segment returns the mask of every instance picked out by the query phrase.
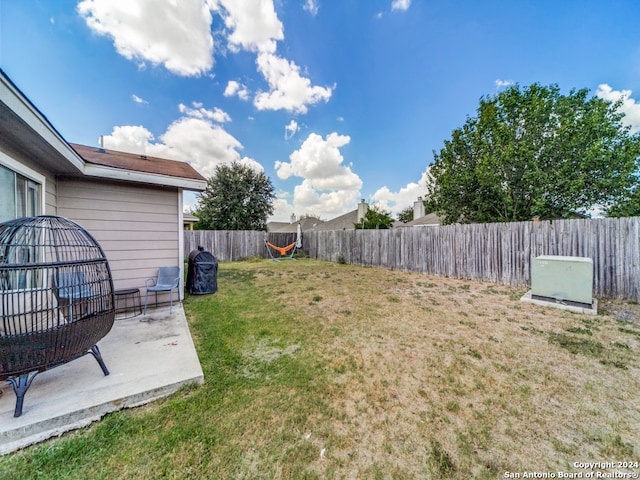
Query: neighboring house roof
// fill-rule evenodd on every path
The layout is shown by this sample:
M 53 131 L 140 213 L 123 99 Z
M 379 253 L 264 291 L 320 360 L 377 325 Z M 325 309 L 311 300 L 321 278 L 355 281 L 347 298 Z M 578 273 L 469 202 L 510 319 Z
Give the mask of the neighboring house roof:
M 428 226 L 436 226 L 441 225 L 441 218 L 437 216 L 437 215 L 433 213 L 429 213 L 429 214 L 414 220 L 410 222 L 404 223 L 400 223 L 393 226 L 400 227 Z
M 325 223 L 324 221 L 313 217 L 306 217 L 298 221 L 292 223 L 282 222 L 268 222 L 267 227 L 269 232 L 286 233 L 297 232 L 297 225 L 300 224 L 302 232 L 308 231 L 315 230 L 317 226 Z
M 268 222 L 267 225 L 267 231 L 269 232 L 273 232 L 280 231 L 280 229 L 283 229 L 287 227 L 292 224 L 286 222 Z
M 271 222 L 267 224 L 268 232 L 296 232 L 299 223 L 303 232 L 316 231 L 347 230 L 355 230 L 358 217 L 358 209 L 346 213 L 331 220 L 324 221 L 311 217 L 304 218 L 299 221 L 291 223 L 287 222 Z M 436 226 L 441 224 L 441 218 L 432 213 L 407 223 L 395 222 L 392 228 L 403 227 L 426 226 Z
M 319 224 L 309 230 L 319 231 L 334 230 L 353 230 L 358 218 L 358 210 L 356 209 L 333 219 L 327 221 Z
M 88 163 L 109 167 L 145 173 L 169 176 L 202 181 L 207 181 L 204 177 L 195 170 L 192 166 L 185 162 L 166 159 L 111 150 L 106 149 L 86 146 L 70 143 L 69 145 Z

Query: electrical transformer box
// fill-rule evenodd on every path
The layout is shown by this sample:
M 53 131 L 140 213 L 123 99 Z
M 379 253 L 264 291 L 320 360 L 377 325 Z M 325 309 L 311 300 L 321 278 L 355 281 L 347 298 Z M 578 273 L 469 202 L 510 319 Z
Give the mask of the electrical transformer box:
M 532 265 L 531 278 L 531 296 L 545 297 L 561 301 L 574 302 L 591 305 L 593 300 L 592 296 L 593 278 L 593 263 L 592 258 L 567 256 L 547 256 L 536 257 Z

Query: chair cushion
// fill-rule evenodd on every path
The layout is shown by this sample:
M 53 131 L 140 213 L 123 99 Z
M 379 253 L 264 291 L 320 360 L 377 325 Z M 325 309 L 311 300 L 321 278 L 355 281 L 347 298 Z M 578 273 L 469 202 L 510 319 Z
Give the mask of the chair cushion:
M 0 335 L 10 335 L 50 329 L 68 323 L 58 308 L 57 300 L 50 290 L 23 289 L 23 290 L 4 291 L 0 293 L 0 303 L 2 314 L 0 318 Z

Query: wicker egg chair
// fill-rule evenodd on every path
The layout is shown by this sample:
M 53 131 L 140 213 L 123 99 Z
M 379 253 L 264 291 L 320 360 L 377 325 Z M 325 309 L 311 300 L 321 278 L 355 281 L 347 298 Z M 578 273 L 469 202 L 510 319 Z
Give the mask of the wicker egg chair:
M 59 216 L 41 216 L 16 219 L 0 224 L 0 380 L 9 380 L 16 395 L 15 417 L 21 416 L 25 393 L 38 373 L 90 353 L 96 358 L 105 376 L 109 373 L 101 357 L 97 344 L 112 328 L 115 316 L 114 291 L 110 269 L 104 253 L 97 241 L 77 223 Z

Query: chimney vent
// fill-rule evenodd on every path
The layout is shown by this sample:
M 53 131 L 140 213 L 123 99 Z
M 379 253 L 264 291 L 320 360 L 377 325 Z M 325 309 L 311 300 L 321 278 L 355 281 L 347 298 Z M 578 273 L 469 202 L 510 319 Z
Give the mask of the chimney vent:
M 415 202 L 414 203 L 413 209 L 414 213 L 414 217 L 413 215 L 414 220 L 425 216 L 425 209 L 424 204 L 422 200 L 422 197 L 418 197 L 417 201 Z
M 360 223 L 364 219 L 367 212 L 369 208 L 369 206 L 365 201 L 363 197 L 357 207 L 357 222 Z

